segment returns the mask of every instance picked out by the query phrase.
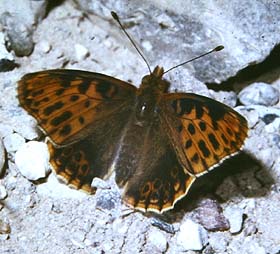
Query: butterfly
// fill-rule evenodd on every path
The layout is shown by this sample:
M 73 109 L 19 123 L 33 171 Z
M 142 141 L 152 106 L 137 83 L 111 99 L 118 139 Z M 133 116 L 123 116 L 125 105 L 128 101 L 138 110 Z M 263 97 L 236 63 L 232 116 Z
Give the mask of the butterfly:
M 125 203 L 134 208 L 145 212 L 150 211 L 161 213 L 173 208 L 175 203 L 186 195 L 196 178 L 206 173 L 218 165 L 227 158 L 236 154 L 242 147 L 247 136 L 248 128 L 246 119 L 231 108 L 215 100 L 194 93 L 168 93 L 169 82 L 163 79 L 164 69 L 158 65 L 151 73 L 143 78 L 140 87 L 137 88 L 129 83 L 104 74 L 75 70 L 59 69 L 49 70 L 26 74 L 18 83 L 18 96 L 20 104 L 26 111 L 36 119 L 40 128 L 48 138 L 47 143 L 50 154 L 50 163 L 57 175 L 74 188 L 83 190 L 89 193 L 94 193 L 95 189 L 90 185 L 94 177 L 106 179 L 114 172 L 117 185 L 123 189 L 123 199 Z

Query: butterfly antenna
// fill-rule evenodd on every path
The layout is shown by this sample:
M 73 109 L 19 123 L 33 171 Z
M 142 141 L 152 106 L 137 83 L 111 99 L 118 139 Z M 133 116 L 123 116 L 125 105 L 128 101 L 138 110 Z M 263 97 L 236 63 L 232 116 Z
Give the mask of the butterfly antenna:
M 170 71 L 176 68 L 186 64 L 193 61 L 205 56 L 214 52 L 219 51 L 224 49 L 224 46 L 220 45 L 211 50 L 199 56 L 193 58 L 189 60 L 179 64 L 173 67 L 172 67 L 163 73 L 165 74 Z
M 139 54 L 142 58 L 146 64 L 151 75 L 151 72 L 152 74 L 150 66 L 148 62 L 144 56 L 138 48 L 136 44 L 131 37 L 127 32 L 124 27 L 120 21 L 118 16 L 116 12 L 111 11 L 111 14 L 112 16 L 120 26 L 123 31 L 130 41 Z

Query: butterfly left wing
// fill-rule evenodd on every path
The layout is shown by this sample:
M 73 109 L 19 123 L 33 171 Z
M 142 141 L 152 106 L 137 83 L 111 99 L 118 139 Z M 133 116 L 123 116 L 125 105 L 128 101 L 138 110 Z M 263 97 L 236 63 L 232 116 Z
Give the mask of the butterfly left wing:
M 18 82 L 18 97 L 21 106 L 38 121 L 38 124 L 42 130 L 51 140 L 56 146 L 65 146 L 76 142 L 87 136 L 91 133 L 92 125 L 96 124 L 122 108 L 127 107 L 135 95 L 136 88 L 128 83 L 103 74 L 74 70 L 58 70 L 50 70 L 27 74 Z
M 221 163 L 225 159 L 237 153 L 242 147 L 247 136 L 248 128 L 246 119 L 238 113 L 229 107 L 221 103 L 209 98 L 195 94 L 175 93 L 177 94 L 167 94 L 163 96 L 159 105 L 161 114 L 161 119 L 175 150 L 179 160 L 185 169 L 186 173 L 197 176 L 202 175 Z

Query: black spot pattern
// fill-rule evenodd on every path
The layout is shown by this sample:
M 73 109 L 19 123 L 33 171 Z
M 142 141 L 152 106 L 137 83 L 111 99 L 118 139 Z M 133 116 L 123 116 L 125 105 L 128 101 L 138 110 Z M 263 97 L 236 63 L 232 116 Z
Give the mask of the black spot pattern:
M 79 98 L 79 96 L 77 95 L 73 95 L 70 97 L 70 101 L 74 102 L 78 100 Z
M 208 156 L 209 158 L 210 152 L 208 148 L 207 149 L 206 143 L 202 140 L 201 139 L 198 143 L 198 146 L 200 150 L 203 154 L 203 156 L 207 158 Z
M 205 131 L 206 129 L 206 125 L 204 121 L 200 121 L 199 124 L 200 129 L 201 131 Z
M 220 144 L 218 142 L 214 134 L 212 133 L 211 132 L 208 136 L 210 142 L 215 150 L 219 149 Z
M 199 162 L 199 157 L 197 153 L 196 153 L 192 156 L 191 160 L 192 162 L 197 163 Z
M 185 148 L 187 149 L 191 147 L 192 145 L 192 141 L 193 140 L 189 139 L 186 141 Z
M 50 123 L 54 126 L 57 126 L 67 120 L 72 117 L 73 114 L 69 111 L 66 111 L 64 112 L 60 115 L 52 119 Z
M 195 133 L 195 129 L 193 124 L 191 123 L 189 123 L 188 128 L 189 133 L 192 135 L 196 134 Z
M 89 88 L 90 86 L 90 81 L 88 80 L 84 80 L 78 87 L 79 94 L 80 93 L 85 94 Z
M 71 133 L 72 129 L 70 125 L 65 125 L 59 132 L 60 135 L 65 136 L 69 135 Z
M 64 102 L 63 104 L 60 100 L 59 102 L 56 102 L 56 103 L 45 108 L 43 112 L 44 115 L 48 116 L 54 112 L 55 111 L 60 109 L 64 106 Z

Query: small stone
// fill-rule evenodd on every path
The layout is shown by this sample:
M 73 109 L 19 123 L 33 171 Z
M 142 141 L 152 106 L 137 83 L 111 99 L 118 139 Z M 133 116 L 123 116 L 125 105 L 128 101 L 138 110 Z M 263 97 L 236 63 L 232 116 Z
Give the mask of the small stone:
M 83 46 L 84 45 L 79 44 L 75 44 L 75 48 L 76 58 L 78 61 L 82 61 L 83 60 L 87 57 L 89 56 L 89 52 L 88 49 Z
M 25 140 L 22 136 L 17 133 L 13 133 L 9 135 L 5 137 L 4 136 L 3 142 L 5 147 L 8 153 L 9 152 L 14 152 L 18 150 L 21 146 L 25 144 Z
M 208 241 L 208 237 L 207 232 L 203 227 L 196 223 L 188 219 L 180 226 L 180 229 L 177 235 L 177 244 L 181 246 L 184 250 L 202 250 L 202 248 L 206 245 Z
M 0 234 L 9 234 L 11 231 L 10 225 L 2 220 L 0 218 Z
M 203 227 L 207 229 L 208 230 L 214 231 L 221 230 L 227 230 L 229 227 L 229 223 L 223 214 L 221 206 L 214 200 L 210 199 L 205 199 L 200 203 L 198 208 L 195 209 L 195 217 Z
M 34 46 L 33 37 L 33 31 L 30 25 L 28 24 L 18 16 L 14 14 L 8 13 L 10 12 L 5 12 L 1 17 L 1 22 L 4 26 L 5 28 L 5 32 L 8 38 L 9 42 L 10 48 L 14 50 L 15 54 L 18 56 L 27 56 L 31 54 L 33 50 Z
M 38 180 L 38 179 L 46 177 L 50 170 L 48 165 L 49 157 L 48 149 L 46 144 L 41 142 L 35 141 L 30 141 L 22 146 L 16 153 L 15 156 L 15 162 L 19 170 L 23 176 L 30 180 Z
M 153 48 L 152 44 L 148 41 L 143 41 L 142 43 L 142 47 L 148 52 L 152 50 Z
M 243 105 L 262 105 L 271 106 L 276 104 L 279 100 L 279 91 L 270 85 L 265 83 L 260 82 L 258 83 L 254 83 L 249 86 L 245 88 L 240 92 L 238 96 L 240 101 Z
M 119 200 L 120 199 L 119 195 L 120 194 L 116 192 L 111 190 L 102 190 L 102 193 L 99 193 L 102 195 L 97 195 L 97 198 L 96 207 L 102 209 L 107 210 L 111 210 L 115 208 L 116 204 Z
M 7 192 L 4 186 L 2 185 L 0 185 L 0 200 L 4 200 L 7 196 Z
M 5 161 L 5 151 L 3 143 L 0 137 L 0 176 L 3 174 Z
M 171 234 L 175 234 L 175 230 L 173 225 L 156 218 L 152 218 L 151 222 L 151 226 L 152 225 L 158 228 L 159 228 L 159 229 Z
M 167 247 L 167 240 L 164 234 L 157 230 L 153 229 L 149 232 L 147 239 L 148 244 L 150 244 L 153 248 L 151 249 L 155 249 L 163 253 L 166 251 Z
M 52 48 L 52 47 L 48 41 L 41 41 L 41 42 L 36 45 L 36 46 L 38 49 L 40 51 L 46 54 L 49 53 Z
M 237 207 L 229 207 L 225 209 L 224 214 L 227 218 L 229 220 L 230 226 L 230 232 L 233 234 L 239 233 L 241 231 L 243 222 L 243 210 Z
M 91 187 L 99 189 L 108 189 L 110 188 L 109 184 L 105 181 L 97 177 L 96 177 L 92 180 Z

